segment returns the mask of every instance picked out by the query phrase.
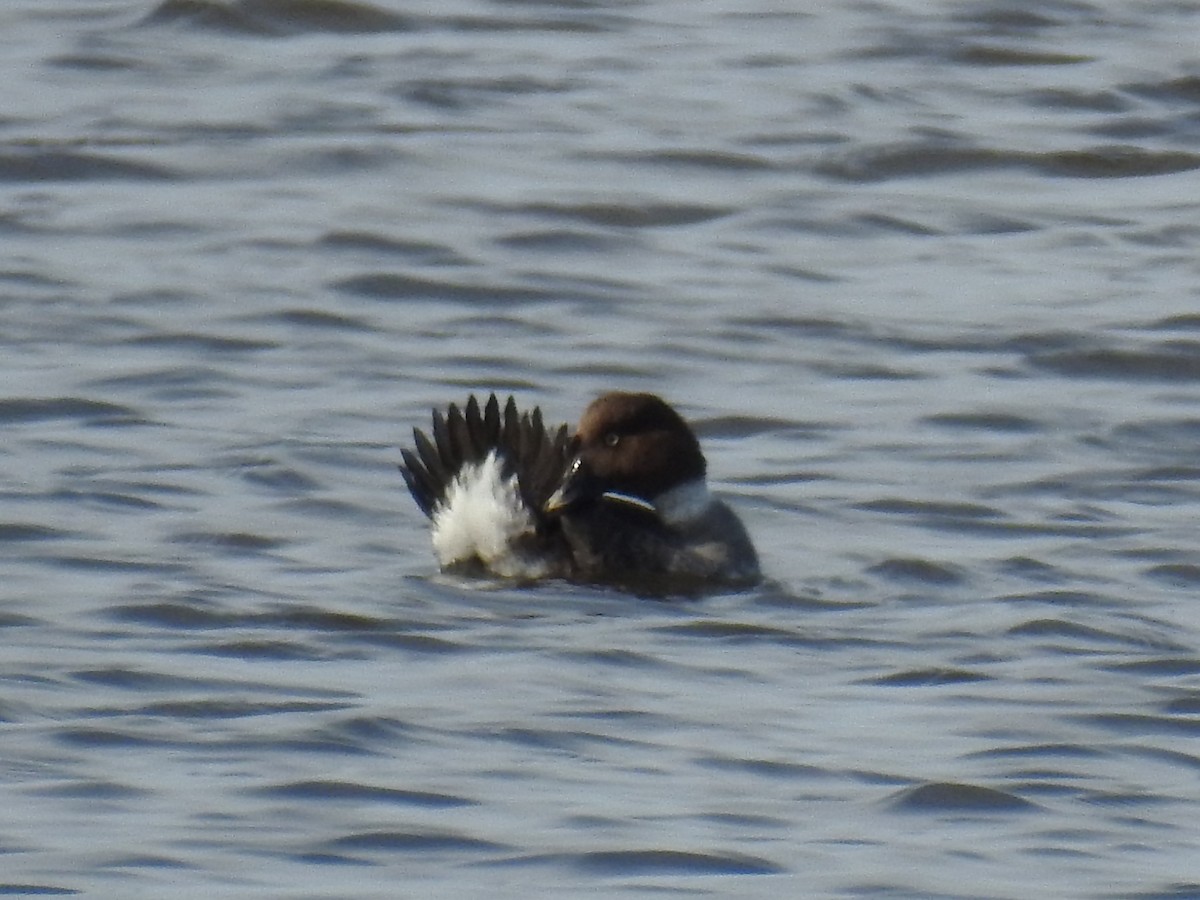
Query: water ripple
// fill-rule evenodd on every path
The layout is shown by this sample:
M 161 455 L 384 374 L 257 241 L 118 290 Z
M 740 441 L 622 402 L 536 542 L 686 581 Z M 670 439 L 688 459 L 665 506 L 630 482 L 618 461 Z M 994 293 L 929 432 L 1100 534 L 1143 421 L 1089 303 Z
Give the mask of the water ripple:
M 1038 808 L 1035 804 L 1011 793 L 977 785 L 945 782 L 934 782 L 920 785 L 904 790 L 891 801 L 890 807 L 898 812 L 914 813 L 957 814 L 1011 812 L 1026 812 Z
M 314 32 L 349 33 L 373 33 L 406 30 L 412 26 L 410 19 L 369 4 L 347 0 L 317 0 L 311 3 L 300 0 L 236 0 L 232 3 L 219 3 L 214 0 L 165 0 L 142 20 L 143 25 L 184 25 L 195 28 L 213 29 L 229 33 L 257 35 Z
M 116 156 L 53 148 L 0 149 L 0 182 L 22 183 L 101 181 L 163 181 L 175 179 L 177 175 L 170 170 L 159 165 L 125 159 Z
M 360 784 L 356 782 L 336 780 L 321 780 L 283 783 L 258 789 L 258 793 L 271 798 L 286 800 L 312 801 L 317 803 L 364 802 L 435 809 L 452 808 L 478 805 L 478 801 L 451 794 L 426 791 L 416 791 Z

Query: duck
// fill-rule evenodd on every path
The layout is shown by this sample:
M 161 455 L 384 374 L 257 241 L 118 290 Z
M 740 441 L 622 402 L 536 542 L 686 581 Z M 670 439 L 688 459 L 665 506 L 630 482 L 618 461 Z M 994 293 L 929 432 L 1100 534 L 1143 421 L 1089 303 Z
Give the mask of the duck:
M 762 580 L 758 556 L 745 525 L 729 505 L 708 489 L 706 460 L 693 429 L 672 406 L 656 394 L 612 391 L 599 395 L 586 408 L 573 431 L 565 424 L 547 429 L 540 407 L 522 412 L 511 395 L 503 406 L 493 392 L 482 405 L 473 394 L 461 408 L 452 402 L 444 413 L 433 410 L 431 436 L 414 427 L 412 449 L 403 449 L 400 470 L 417 507 L 430 519 L 433 551 L 443 571 L 473 571 L 490 576 L 526 582 L 557 579 L 656 595 L 683 594 L 751 586 Z

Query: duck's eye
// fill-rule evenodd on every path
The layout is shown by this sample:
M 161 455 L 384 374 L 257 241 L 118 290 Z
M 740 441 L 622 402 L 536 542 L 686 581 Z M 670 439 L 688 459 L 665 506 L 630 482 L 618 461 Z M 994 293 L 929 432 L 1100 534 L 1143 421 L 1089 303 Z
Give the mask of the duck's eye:
M 606 446 L 612 448 L 617 446 L 620 441 L 620 435 L 613 432 L 611 432 L 604 435 L 603 442 Z

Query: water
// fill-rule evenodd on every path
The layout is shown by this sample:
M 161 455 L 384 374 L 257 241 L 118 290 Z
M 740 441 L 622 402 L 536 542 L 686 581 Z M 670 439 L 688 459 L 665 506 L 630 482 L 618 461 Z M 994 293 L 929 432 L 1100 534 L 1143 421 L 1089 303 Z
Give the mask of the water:
M 0 30 L 0 430 L 0 573 L 0 893 L 237 898 L 624 896 L 1147 898 L 1200 896 L 1200 633 L 1197 628 L 1200 401 L 1199 3 L 854 4 L 789 13 L 767 4 L 244 1 L 8 0 Z M 424 524 L 395 470 L 400 447 L 433 406 L 496 389 L 569 421 L 598 390 L 654 389 L 698 423 L 714 477 L 752 528 L 770 581 L 754 591 L 670 604 L 554 584 L 521 590 L 438 577 Z

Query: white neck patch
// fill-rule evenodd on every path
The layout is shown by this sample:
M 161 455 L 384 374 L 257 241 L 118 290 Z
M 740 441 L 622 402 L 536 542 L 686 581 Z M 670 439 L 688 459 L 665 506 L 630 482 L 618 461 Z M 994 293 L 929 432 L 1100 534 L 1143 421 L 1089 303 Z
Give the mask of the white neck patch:
M 679 485 L 655 497 L 653 504 L 660 518 L 669 525 L 681 525 L 697 519 L 707 511 L 712 501 L 712 497 L 707 488 L 706 481 L 703 476 Z

